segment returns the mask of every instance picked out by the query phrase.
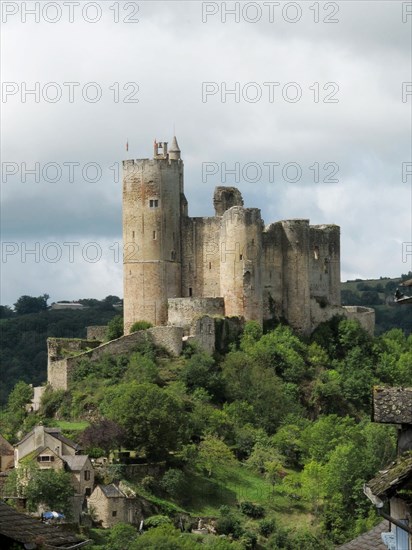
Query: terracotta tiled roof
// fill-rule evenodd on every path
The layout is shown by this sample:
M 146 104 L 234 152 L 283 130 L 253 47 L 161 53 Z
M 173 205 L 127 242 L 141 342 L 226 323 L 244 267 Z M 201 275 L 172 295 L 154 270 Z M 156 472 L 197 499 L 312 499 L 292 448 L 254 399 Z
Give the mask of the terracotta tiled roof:
M 57 548 L 62 550 L 66 548 L 79 548 L 89 543 L 81 539 L 77 535 L 66 532 L 62 530 L 57 526 L 46 525 L 40 521 L 20 512 L 0 501 L 0 534 L 14 541 L 24 544 L 35 544 L 34 548 L 38 548 L 42 544 L 45 549 L 50 549 Z
M 355 539 L 336 548 L 340 550 L 387 550 L 387 546 L 383 542 L 381 537 L 381 533 L 389 531 L 389 523 L 385 520 L 368 532 L 364 534 L 359 536 Z

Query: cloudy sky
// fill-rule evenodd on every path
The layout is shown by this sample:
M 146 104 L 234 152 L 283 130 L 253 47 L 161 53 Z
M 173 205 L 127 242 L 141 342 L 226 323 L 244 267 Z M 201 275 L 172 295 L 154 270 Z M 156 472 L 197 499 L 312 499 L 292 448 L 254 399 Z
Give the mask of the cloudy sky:
M 2 2 L 2 85 L 1 304 L 13 304 L 20 295 L 50 294 L 52 301 L 122 294 L 121 191 L 120 163 L 125 158 L 151 158 L 153 140 L 170 141 L 175 130 L 185 164 L 185 189 L 192 216 L 212 215 L 213 188 L 223 183 L 239 186 L 247 206 L 260 207 L 265 224 L 287 218 L 309 218 L 313 224 L 335 223 L 341 226 L 342 280 L 400 275 L 412 269 L 412 241 L 411 108 L 412 104 L 411 43 L 412 3 L 395 1 L 287 2 L 116 1 L 80 2 Z

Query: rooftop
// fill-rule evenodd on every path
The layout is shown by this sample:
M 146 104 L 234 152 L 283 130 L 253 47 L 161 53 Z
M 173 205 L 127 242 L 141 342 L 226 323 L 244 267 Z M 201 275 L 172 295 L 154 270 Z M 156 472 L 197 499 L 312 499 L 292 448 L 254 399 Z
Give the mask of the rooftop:
M 412 474 L 412 452 L 406 452 L 389 465 L 385 470 L 381 470 L 375 477 L 366 483 L 364 490 L 373 497 L 384 498 L 390 498 L 396 491 L 405 486 L 408 481 L 412 481 L 411 472 Z
M 27 515 L 20 512 L 0 501 L 0 535 L 25 545 L 33 545 L 32 548 L 59 549 L 76 549 L 89 544 L 90 541 L 83 541 L 78 535 L 72 534 L 62 530 L 57 526 L 49 526 Z
M 389 523 L 385 520 L 380 523 L 370 531 L 359 536 L 355 539 L 338 547 L 336 547 L 340 550 L 388 550 L 386 545 L 382 542 L 381 533 L 389 531 Z
M 373 422 L 399 424 L 412 424 L 412 388 L 392 387 L 373 387 L 373 403 L 372 418 Z

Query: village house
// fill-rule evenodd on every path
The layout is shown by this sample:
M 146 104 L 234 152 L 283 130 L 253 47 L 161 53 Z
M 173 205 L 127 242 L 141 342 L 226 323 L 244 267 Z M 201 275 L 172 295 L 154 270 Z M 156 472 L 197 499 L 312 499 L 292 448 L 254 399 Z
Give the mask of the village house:
M 103 528 L 110 528 L 120 522 L 124 523 L 139 524 L 143 517 L 142 500 L 137 498 L 135 493 L 129 489 L 112 483 L 108 485 L 97 485 L 88 500 L 88 509 L 94 520 L 100 523 Z
M 77 444 L 64 436 L 59 428 L 51 427 L 37 426 L 16 444 L 14 452 L 14 464 L 17 469 L 21 465 L 23 460 L 32 460 L 36 461 L 40 469 L 67 470 L 71 475 L 71 480 L 75 493 L 72 504 L 72 512 L 74 520 L 80 520 L 81 515 L 87 504 L 86 499 L 93 491 L 95 475 L 94 469 L 88 455 L 80 454 L 82 448 Z
M 398 458 L 383 470 L 379 471 L 376 476 L 365 484 L 364 493 L 376 507 L 380 516 L 390 522 L 390 531 L 382 534 L 382 539 L 388 550 L 412 550 L 412 388 L 387 388 L 375 387 L 373 391 L 373 406 L 372 421 L 396 425 L 398 429 L 397 450 Z

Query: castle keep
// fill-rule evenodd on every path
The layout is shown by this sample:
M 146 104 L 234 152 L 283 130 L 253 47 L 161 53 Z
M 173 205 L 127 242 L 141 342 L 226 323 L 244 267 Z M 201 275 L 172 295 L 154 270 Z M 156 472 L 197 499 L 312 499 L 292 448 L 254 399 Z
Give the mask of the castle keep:
M 204 316 L 238 317 L 248 320 L 284 319 L 301 334 L 309 334 L 316 325 L 338 313 L 352 317 L 366 315 L 367 312 L 344 310 L 340 305 L 340 228 L 335 225 L 310 225 L 307 219 L 280 220 L 265 227 L 259 208 L 245 208 L 240 191 L 232 187 L 216 187 L 213 199 L 215 213 L 214 217 L 189 217 L 187 201 L 184 194 L 184 167 L 176 137 L 169 148 L 167 142 L 155 143 L 153 159 L 123 160 L 123 231 L 124 253 L 124 322 L 126 335 L 135 321 L 146 320 L 156 325 L 170 325 L 181 326 L 188 332 L 195 319 Z M 369 314 L 366 324 L 373 322 Z

